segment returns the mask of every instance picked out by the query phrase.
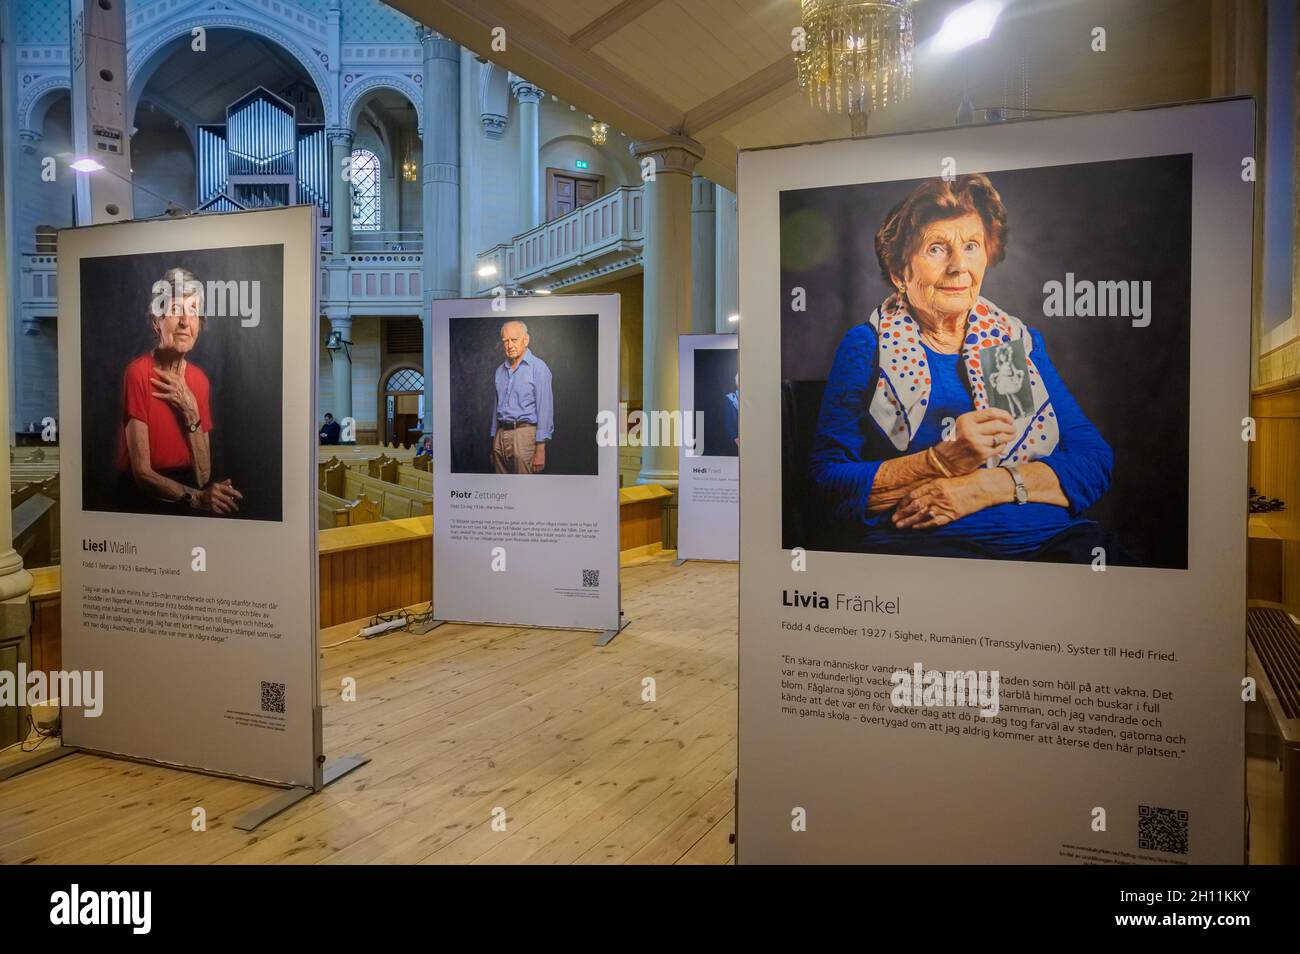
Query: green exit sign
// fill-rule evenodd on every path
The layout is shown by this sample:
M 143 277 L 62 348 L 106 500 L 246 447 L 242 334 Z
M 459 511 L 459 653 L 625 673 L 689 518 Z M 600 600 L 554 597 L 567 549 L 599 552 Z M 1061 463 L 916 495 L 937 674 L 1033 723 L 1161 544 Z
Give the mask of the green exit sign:
M 588 169 L 589 165 L 588 161 L 579 159 L 575 161 L 575 167 L 578 169 Z

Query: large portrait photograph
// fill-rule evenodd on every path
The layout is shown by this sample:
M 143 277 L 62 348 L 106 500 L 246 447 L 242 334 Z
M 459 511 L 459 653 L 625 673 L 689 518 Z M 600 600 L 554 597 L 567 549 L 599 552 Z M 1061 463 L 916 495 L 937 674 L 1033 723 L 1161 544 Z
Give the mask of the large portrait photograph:
M 1187 569 L 1192 162 L 1187 154 L 794 190 L 781 192 L 782 546 L 828 551 Z
M 693 353 L 694 361 L 693 376 L 695 414 L 701 423 L 696 440 L 700 447 L 694 456 L 715 457 L 736 457 L 739 453 L 739 401 L 738 348 L 696 348 Z
M 81 262 L 81 321 L 83 509 L 90 511 L 272 521 L 282 520 L 282 379 L 284 248 L 280 244 L 84 258 Z
M 449 319 L 450 437 L 450 472 L 454 474 L 533 475 L 597 475 L 599 462 L 597 441 L 599 320 L 597 314 L 528 316 L 517 320 L 501 315 Z

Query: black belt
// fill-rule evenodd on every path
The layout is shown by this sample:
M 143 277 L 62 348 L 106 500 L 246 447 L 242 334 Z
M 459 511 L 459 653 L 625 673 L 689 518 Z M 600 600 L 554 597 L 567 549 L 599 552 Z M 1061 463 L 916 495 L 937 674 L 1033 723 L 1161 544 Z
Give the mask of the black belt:
M 536 427 L 535 423 L 521 420 L 513 421 L 507 421 L 498 419 L 497 424 L 497 429 L 516 429 L 520 427 Z

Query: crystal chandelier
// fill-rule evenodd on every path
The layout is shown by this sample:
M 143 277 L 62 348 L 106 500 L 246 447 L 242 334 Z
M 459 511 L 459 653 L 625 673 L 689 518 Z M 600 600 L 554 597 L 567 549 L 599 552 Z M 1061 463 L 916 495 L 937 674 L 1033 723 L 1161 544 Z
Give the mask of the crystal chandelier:
M 803 35 L 796 37 L 795 56 L 799 82 L 812 104 L 825 111 L 857 114 L 898 102 L 910 93 L 914 39 L 911 0 L 802 0 Z
M 402 164 L 402 172 L 403 178 L 407 181 L 412 182 L 416 181 L 418 172 L 417 165 L 408 153 Z
M 603 122 L 593 122 L 591 129 L 592 137 L 592 143 L 595 145 L 602 145 L 606 143 L 608 132 L 608 124 Z

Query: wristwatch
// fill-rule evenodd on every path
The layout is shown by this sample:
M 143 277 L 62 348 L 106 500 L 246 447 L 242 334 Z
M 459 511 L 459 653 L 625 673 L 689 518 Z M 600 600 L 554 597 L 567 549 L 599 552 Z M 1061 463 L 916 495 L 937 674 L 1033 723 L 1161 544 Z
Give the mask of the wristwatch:
M 198 431 L 201 426 L 201 418 L 192 424 L 186 424 L 186 427 L 189 433 L 193 433 Z
M 177 501 L 178 504 L 187 504 L 192 508 L 197 509 L 199 498 L 197 492 L 187 489 L 182 490 L 182 495 Z
M 1008 472 L 1012 478 L 1014 483 L 1014 496 L 1015 502 L 1019 505 L 1026 504 L 1029 500 L 1029 494 L 1016 464 L 1004 463 L 999 466 Z

